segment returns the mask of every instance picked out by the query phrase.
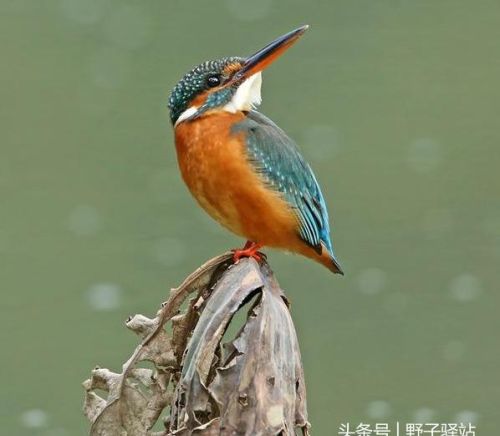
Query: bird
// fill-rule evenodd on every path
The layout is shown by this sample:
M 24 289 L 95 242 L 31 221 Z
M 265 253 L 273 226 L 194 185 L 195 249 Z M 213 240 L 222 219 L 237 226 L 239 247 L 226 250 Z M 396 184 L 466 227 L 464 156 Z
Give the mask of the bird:
M 225 228 L 247 240 L 243 248 L 232 251 L 235 264 L 246 256 L 260 261 L 263 255 L 260 249 L 266 246 L 305 256 L 325 266 L 334 273 L 344 274 L 335 254 L 330 235 L 329 217 L 324 197 L 315 175 L 294 141 L 276 124 L 256 109 L 261 102 L 262 71 L 280 56 L 304 34 L 309 26 L 304 25 L 277 38 L 249 57 L 232 56 L 203 62 L 185 74 L 172 90 L 168 102 L 171 122 L 173 126 L 178 165 L 183 179 L 189 190 L 201 207 Z

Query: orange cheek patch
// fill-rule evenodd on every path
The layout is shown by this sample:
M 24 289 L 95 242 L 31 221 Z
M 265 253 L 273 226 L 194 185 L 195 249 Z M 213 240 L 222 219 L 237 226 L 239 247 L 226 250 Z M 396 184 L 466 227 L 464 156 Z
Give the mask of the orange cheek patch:
M 190 105 L 191 107 L 194 106 L 199 107 L 203 105 L 206 101 L 208 97 L 209 93 L 210 92 L 203 92 L 197 96 L 192 100 Z
M 230 76 L 232 75 L 241 69 L 242 65 L 242 64 L 238 62 L 236 63 L 230 64 L 225 67 L 223 71 L 225 75 Z

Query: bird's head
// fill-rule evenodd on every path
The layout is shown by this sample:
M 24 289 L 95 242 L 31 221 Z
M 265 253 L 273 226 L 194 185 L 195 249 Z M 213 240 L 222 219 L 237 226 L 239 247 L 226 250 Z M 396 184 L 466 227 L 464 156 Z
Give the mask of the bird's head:
M 170 117 L 173 124 L 177 125 L 182 122 L 195 119 L 212 111 L 222 110 L 234 113 L 240 111 L 248 111 L 261 102 L 261 71 L 268 66 L 286 50 L 307 30 L 308 26 L 303 26 L 276 39 L 254 54 L 246 58 L 238 57 L 228 57 L 202 63 L 187 73 L 177 84 L 172 91 L 169 100 Z

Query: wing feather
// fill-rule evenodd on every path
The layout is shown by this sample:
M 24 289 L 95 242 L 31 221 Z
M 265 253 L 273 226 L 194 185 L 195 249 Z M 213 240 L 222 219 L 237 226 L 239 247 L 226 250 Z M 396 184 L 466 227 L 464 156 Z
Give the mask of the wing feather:
M 286 133 L 265 116 L 255 111 L 250 111 L 244 121 L 240 122 L 233 128 L 235 132 L 244 131 L 247 143 L 247 151 L 249 160 L 263 177 L 271 189 L 277 190 L 296 212 L 299 225 L 298 233 L 302 239 L 320 254 L 324 245 L 334 260 L 336 261 L 330 237 L 329 219 L 325 201 L 318 183 L 311 168 L 304 159 L 295 143 L 288 137 Z

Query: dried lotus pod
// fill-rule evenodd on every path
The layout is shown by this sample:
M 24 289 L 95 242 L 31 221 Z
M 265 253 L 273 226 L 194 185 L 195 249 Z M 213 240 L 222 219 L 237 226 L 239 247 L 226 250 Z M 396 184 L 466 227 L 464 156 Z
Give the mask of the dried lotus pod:
M 91 378 L 82 384 L 86 390 L 84 412 L 92 424 L 89 434 L 102 436 L 121 435 L 140 436 L 199 435 L 295 435 L 296 429 L 301 429 L 304 436 L 308 434 L 305 384 L 299 347 L 287 300 L 266 262 L 258 263 L 252 259 L 243 259 L 236 265 L 231 265 L 231 255 L 227 253 L 209 261 L 187 278 L 179 288 L 173 290 L 170 297 L 153 319 L 140 315 L 129 318 L 125 325 L 142 338 L 142 342 L 123 366 L 121 374 L 100 368 L 93 369 Z M 223 344 L 224 336 L 238 311 L 246 311 L 247 315 L 242 327 L 233 339 Z M 163 414 L 165 430 L 151 430 Z M 191 294 L 195 294 L 184 311 L 179 312 L 182 305 Z M 153 369 L 143 367 L 141 362 L 149 362 Z M 105 398 L 96 391 L 108 393 Z

